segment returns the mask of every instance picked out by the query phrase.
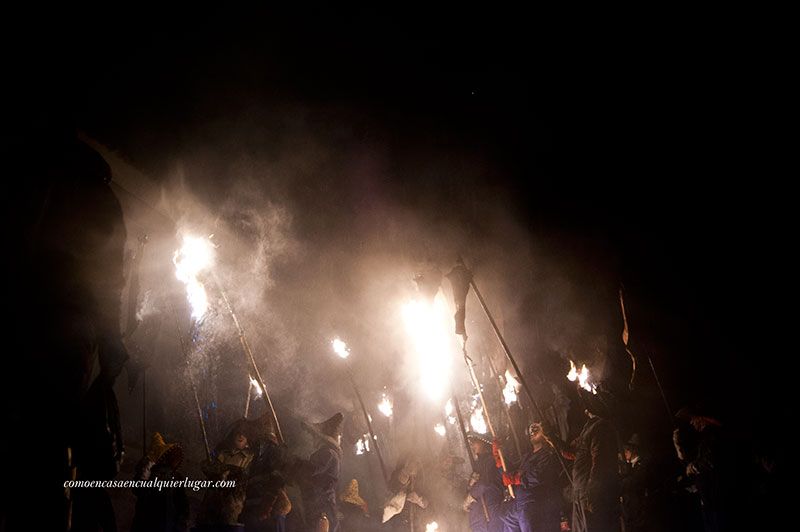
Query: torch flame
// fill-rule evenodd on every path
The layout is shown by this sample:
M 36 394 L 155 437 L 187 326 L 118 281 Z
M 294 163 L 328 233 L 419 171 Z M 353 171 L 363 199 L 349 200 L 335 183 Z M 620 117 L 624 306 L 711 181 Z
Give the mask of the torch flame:
M 567 377 L 571 382 L 575 382 L 577 380 L 581 388 L 594 394 L 597 393 L 595 384 L 590 382 L 590 374 L 586 364 L 583 364 L 579 373 L 574 363 L 571 359 L 570 364 L 571 367 Z
M 450 363 L 457 346 L 452 331 L 452 318 L 444 297 L 440 292 L 432 302 L 414 300 L 407 303 L 402 307 L 402 316 L 420 367 L 420 382 L 421 386 L 430 398 L 436 400 L 442 397 L 449 387 L 449 379 L 451 370 Z
M 429 523 L 426 524 L 426 531 L 424 532 L 435 532 L 439 531 L 439 526 L 436 521 Z
M 260 384 L 251 376 L 249 377 L 251 388 L 255 390 L 256 397 L 261 397 L 262 393 L 262 390 Z
M 446 429 L 443 423 L 437 423 L 434 427 L 434 431 L 439 435 L 443 437 L 446 435 Z
M 511 405 L 518 400 L 518 393 L 520 388 L 520 384 L 507 369 L 505 373 L 506 384 L 503 390 L 504 400 L 507 405 Z
M 369 434 L 363 434 L 362 437 L 357 440 L 355 446 L 355 451 L 356 455 L 361 455 L 365 453 L 370 451 L 370 438 Z M 377 435 L 376 438 L 377 441 Z
M 483 410 L 482 407 L 476 407 L 471 414 L 470 423 L 471 426 L 474 431 L 480 434 L 486 434 L 488 430 L 483 414 Z
M 386 394 L 382 394 L 382 399 L 378 406 L 379 411 L 387 417 L 391 417 L 393 414 L 393 406 L 391 401 Z
M 453 414 L 454 410 L 454 406 L 452 400 L 453 399 L 449 399 L 445 406 L 445 414 L 448 422 L 452 425 L 456 423 L 457 419 Z
M 334 351 L 337 355 L 343 359 L 345 359 L 350 355 L 350 351 L 345 342 L 338 338 L 335 338 L 332 342 L 332 346 Z
M 177 279 L 185 284 L 189 303 L 192 310 L 192 316 L 198 323 L 202 321 L 208 309 L 208 298 L 203 284 L 198 278 L 202 272 L 210 268 L 214 261 L 214 246 L 209 237 L 199 237 L 184 235 L 182 247 L 174 253 L 173 260 Z
M 574 382 L 577 380 L 578 376 L 577 368 L 572 360 L 570 360 L 570 370 L 568 373 L 567 377 L 569 381 Z

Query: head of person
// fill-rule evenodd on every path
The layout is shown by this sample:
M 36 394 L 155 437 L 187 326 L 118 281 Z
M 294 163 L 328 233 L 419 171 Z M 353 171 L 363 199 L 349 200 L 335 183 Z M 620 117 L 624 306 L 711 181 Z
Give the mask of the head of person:
M 630 462 L 639 455 L 639 438 L 638 434 L 633 434 L 629 440 L 629 441 L 625 443 L 623 447 L 623 451 L 624 457 L 627 462 Z
M 546 443 L 546 439 L 543 428 L 542 423 L 538 422 L 534 422 L 529 425 L 526 432 L 529 437 L 530 444 L 535 447 L 540 446 Z
M 721 422 L 711 415 L 710 415 L 708 411 L 700 406 L 689 406 L 680 409 L 676 414 L 676 418 L 689 423 L 697 432 L 702 432 L 707 426 L 720 426 Z
M 491 442 L 484 436 L 477 433 L 472 432 L 468 434 L 467 438 L 471 450 L 474 455 L 477 456 L 491 451 Z
M 242 430 L 234 434 L 233 441 L 233 445 L 234 449 L 238 450 L 242 450 L 247 449 L 249 444 L 247 436 Z
M 337 413 L 324 421 L 311 425 L 312 430 L 315 434 L 317 436 L 318 442 L 328 442 L 336 445 L 340 445 L 343 432 L 343 426 L 344 418 L 341 413 Z

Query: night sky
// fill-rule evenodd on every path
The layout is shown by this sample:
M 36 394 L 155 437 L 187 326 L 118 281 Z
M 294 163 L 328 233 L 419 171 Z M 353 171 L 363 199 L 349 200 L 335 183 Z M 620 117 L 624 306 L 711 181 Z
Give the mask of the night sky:
M 563 268 L 578 286 L 626 286 L 633 340 L 653 355 L 675 404 L 697 400 L 727 403 L 726 420 L 757 419 L 761 428 L 777 418 L 783 382 L 769 375 L 788 367 L 790 348 L 780 340 L 791 313 L 789 263 L 791 202 L 776 155 L 788 142 L 780 135 L 779 73 L 773 69 L 773 42 L 760 39 L 745 26 L 729 24 L 720 13 L 669 18 L 646 16 L 636 25 L 585 16 L 569 18 L 495 11 L 437 14 L 421 11 L 382 16 L 331 9 L 292 14 L 266 11 L 168 12 L 133 10 L 106 14 L 100 22 L 89 11 L 44 20 L 11 14 L 3 37 L 7 124 L 4 132 L 12 141 L 44 119 L 64 121 L 123 155 L 131 164 L 158 181 L 175 158 L 195 153 L 206 143 L 215 146 L 207 160 L 192 162 L 209 177 L 195 183 L 197 195 L 210 201 L 225 190 L 219 154 L 231 149 L 268 158 L 286 153 L 295 113 L 302 116 L 302 129 L 337 154 L 380 152 L 381 179 L 361 181 L 342 166 L 327 176 L 308 176 L 276 185 L 275 194 L 299 212 L 321 212 L 324 219 L 297 217 L 297 232 L 307 238 L 328 238 L 348 229 L 346 220 L 365 206 L 365 195 L 374 194 L 429 221 L 450 220 L 476 236 L 485 231 L 482 204 L 503 212 L 536 240 L 538 250 Z M 223 139 L 226 130 L 236 133 L 227 146 Z

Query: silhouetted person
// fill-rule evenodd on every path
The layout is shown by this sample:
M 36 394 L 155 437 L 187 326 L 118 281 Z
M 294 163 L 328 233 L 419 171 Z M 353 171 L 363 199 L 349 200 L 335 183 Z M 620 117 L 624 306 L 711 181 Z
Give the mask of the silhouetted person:
M 610 414 L 604 400 L 597 395 L 581 392 L 588 418 L 580 434 L 573 443 L 574 461 L 572 471 L 574 512 L 572 526 L 575 531 L 605 532 L 619 530 L 620 504 L 620 484 L 617 461 L 617 433 L 608 419 Z
M 482 435 L 470 431 L 468 438 L 471 450 L 475 458 L 475 469 L 469 482 L 468 493 L 471 501 L 468 506 L 470 529 L 474 532 L 502 532 L 502 522 L 500 514 L 500 506 L 503 500 L 503 489 L 501 470 L 497 467 L 492 451 L 492 442 Z
M 622 488 L 622 514 L 626 532 L 641 532 L 647 530 L 647 499 L 648 467 L 641 455 L 639 449 L 640 445 L 638 435 L 634 434 L 624 446 L 624 460 L 620 465 Z
M 511 501 L 503 519 L 507 530 L 523 532 L 556 532 L 560 530 L 561 487 L 559 478 L 561 469 L 556 452 L 547 441 L 540 423 L 532 423 L 527 430 L 529 441 L 528 451 L 524 454 L 518 467 L 503 474 L 503 484 L 513 486 L 515 498 Z
M 29 444 L 26 450 L 36 460 L 11 461 L 6 473 L 15 483 L 3 487 L 0 520 L 8 530 L 30 529 L 33 519 L 37 529 L 59 531 L 71 522 L 75 530 L 115 530 L 113 511 L 106 490 L 95 488 L 64 489 L 66 479 L 107 480 L 116 476 L 123 452 L 117 405 L 112 386 L 127 357 L 120 335 L 120 306 L 123 284 L 123 257 L 126 234 L 121 208 L 109 185 L 112 172 L 103 158 L 66 128 L 54 127 L 29 137 L 21 135 L 6 164 L 15 186 L 6 189 L 2 223 L 9 235 L 4 244 L 3 277 L 6 281 L 6 314 L 4 339 L 9 356 L 1 376 L 2 426 L 24 435 Z M 0 452 L 6 457 L 14 455 L 15 441 L 4 437 Z
M 689 450 L 682 447 L 678 428 L 673 437 L 678 456 L 685 464 L 686 476 L 694 482 L 699 494 L 704 527 L 709 532 L 732 530 L 737 524 L 730 518 L 736 509 L 731 495 L 737 490 L 743 491 L 750 488 L 740 485 L 734 486 L 727 454 L 731 450 L 725 448 L 721 422 L 700 408 L 684 407 L 676 415 L 677 419 L 688 422 L 691 428 L 699 434 L 695 449 Z M 744 474 L 744 482 L 740 479 L 738 483 L 747 486 L 748 480 Z
M 426 522 L 433 521 L 433 519 L 428 519 L 430 501 L 427 495 L 428 488 L 425 476 L 425 470 L 421 460 L 414 455 L 410 455 L 399 461 L 395 469 L 390 476 L 389 490 L 392 494 L 384 506 L 382 520 L 385 524 L 385 529 L 392 530 L 409 530 L 413 522 L 414 530 L 423 530 Z
M 343 415 L 338 413 L 330 418 L 320 423 L 302 425 L 314 436 L 316 449 L 307 460 L 297 460 L 292 467 L 297 475 L 303 498 L 307 528 L 311 531 L 323 530 L 326 525 L 329 532 L 337 532 L 339 528 L 339 521 L 336 496 L 338 483 L 341 470 L 342 450 L 340 445 L 343 425 Z
M 371 532 L 378 527 L 377 523 L 371 518 L 367 502 L 359 495 L 359 485 L 357 479 L 352 479 L 340 496 L 340 508 L 343 516 L 340 529 L 344 532 Z
M 255 452 L 251 449 L 245 420 L 240 420 L 229 430 L 227 435 L 215 450 L 215 458 L 203 467 L 203 472 L 210 481 L 235 481 L 235 487 L 223 488 L 212 487 L 207 489 L 201 507 L 197 520 L 197 532 L 212 532 L 244 529 L 240 524 L 240 516 L 243 510 L 246 497 L 247 481 L 250 466 L 255 457 Z
M 254 442 L 253 448 L 257 451 L 250 468 L 247 484 L 245 507 L 240 519 L 246 526 L 247 532 L 284 532 L 286 528 L 286 517 L 293 508 L 285 488 L 286 483 L 283 471 L 286 466 L 286 446 L 279 444 L 275 431 L 265 415 L 261 420 L 247 421 L 250 426 L 256 425 L 255 430 L 248 431 Z
M 139 487 L 131 489 L 137 498 L 135 513 L 131 529 L 132 532 L 184 532 L 188 529 L 189 505 L 185 487 Z M 175 443 L 167 444 L 159 433 L 155 433 L 147 453 L 137 465 L 134 480 L 185 480 L 185 475 L 179 470 L 183 460 L 183 452 L 181 446 Z

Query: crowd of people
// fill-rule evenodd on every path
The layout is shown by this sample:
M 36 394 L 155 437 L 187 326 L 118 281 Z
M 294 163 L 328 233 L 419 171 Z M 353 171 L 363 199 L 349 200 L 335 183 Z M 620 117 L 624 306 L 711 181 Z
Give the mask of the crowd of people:
M 209 480 L 235 480 L 235 488 L 206 488 L 199 511 L 192 513 L 185 488 L 135 488 L 136 506 L 132 531 L 309 531 L 428 530 L 457 531 L 641 531 L 662 529 L 664 492 L 678 493 L 697 517 L 696 528 L 711 531 L 735 529 L 740 517 L 755 513 L 767 520 L 773 513 L 778 473 L 774 457 L 762 455 L 754 468 L 730 441 L 720 420 L 702 409 L 685 408 L 677 413 L 674 436 L 675 460 L 682 468 L 672 485 L 654 478 L 649 455 L 636 435 L 623 441 L 602 395 L 584 393 L 585 425 L 570 443 L 566 416 L 529 421 L 519 453 L 502 441 L 474 432 L 467 434 L 471 455 L 468 463 L 451 452 L 433 458 L 422 449 L 401 458 L 391 474 L 381 508 L 370 509 L 362 494 L 383 493 L 385 489 L 341 478 L 344 453 L 341 446 L 344 418 L 339 412 L 321 423 L 304 423 L 315 443 L 310 456 L 296 456 L 266 418 L 239 419 L 212 452 L 202 471 Z M 11 372 L 4 372 L 5 427 L 15 427 L 28 444 L 22 450 L 37 460 L 11 460 L 9 474 L 21 483 L 4 487 L 0 530 L 22 530 L 38 519 L 36 530 L 115 530 L 114 511 L 107 496 L 95 491 L 61 489 L 64 479 L 116 477 L 122 457 L 120 421 L 112 386 L 127 358 L 118 330 L 125 235 L 121 209 L 109 188 L 110 170 L 101 156 L 79 141 L 61 139 L 46 158 L 32 161 L 23 201 L 9 210 L 22 230 L 11 243 L 19 253 L 5 264 L 7 279 L 19 279 L 10 297 L 23 305 L 9 335 L 18 354 L 18 374 L 40 374 L 47 397 L 32 394 Z M 133 478 L 182 479 L 183 448 L 156 433 Z M 20 453 L 16 441 L 5 441 L 2 456 L 12 457 Z M 291 499 L 289 485 L 297 487 L 302 496 Z M 46 424 L 32 414 L 51 412 Z M 28 493 L 37 492 L 36 506 L 30 507 Z M 43 363 L 50 368 L 45 374 L 37 370 Z M 26 340 L 34 336 L 44 340 L 33 344 Z M 35 325 L 26 318 L 38 315 Z

